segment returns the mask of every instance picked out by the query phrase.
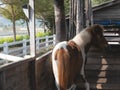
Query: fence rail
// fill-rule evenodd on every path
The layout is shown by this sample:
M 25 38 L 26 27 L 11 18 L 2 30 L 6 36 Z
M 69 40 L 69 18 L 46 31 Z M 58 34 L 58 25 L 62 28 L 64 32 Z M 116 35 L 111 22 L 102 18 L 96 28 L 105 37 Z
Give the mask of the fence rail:
M 24 56 L 30 53 L 30 41 L 25 39 L 21 41 L 12 42 L 10 43 L 4 42 L 4 44 L 0 44 L 0 48 L 1 52 L 2 53 L 10 55 L 20 56 Z M 55 43 L 55 35 L 51 35 L 53 36 L 48 36 L 37 38 L 36 39 L 36 49 L 37 51 L 44 48 L 44 49 L 48 49 L 49 47 L 54 45 Z

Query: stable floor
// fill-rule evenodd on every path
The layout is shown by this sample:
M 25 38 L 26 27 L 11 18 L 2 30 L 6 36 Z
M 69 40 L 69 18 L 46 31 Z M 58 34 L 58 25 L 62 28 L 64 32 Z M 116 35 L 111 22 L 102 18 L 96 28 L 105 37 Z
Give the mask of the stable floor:
M 112 44 L 109 48 L 103 51 L 99 51 L 99 50 L 94 48 L 93 50 L 93 48 L 89 51 L 88 56 L 88 58 L 86 68 L 86 76 L 90 84 L 91 89 L 89 90 L 120 90 L 120 46 L 118 45 L 113 45 L 112 47 Z

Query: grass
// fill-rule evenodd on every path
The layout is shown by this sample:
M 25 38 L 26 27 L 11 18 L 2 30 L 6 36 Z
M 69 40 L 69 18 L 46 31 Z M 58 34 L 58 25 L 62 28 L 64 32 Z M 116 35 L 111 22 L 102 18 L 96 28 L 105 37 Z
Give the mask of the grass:
M 4 44 L 2 43 L 7 42 L 9 43 L 14 41 L 14 38 L 12 37 L 3 37 L 5 38 L 0 38 L 0 44 Z M 29 36 L 27 35 L 16 35 L 16 41 L 20 41 L 24 39 L 29 39 Z M 38 32 L 36 33 L 36 37 L 41 37 L 49 35 L 51 35 L 51 31 L 50 33 L 49 31 L 45 33 L 43 32 Z

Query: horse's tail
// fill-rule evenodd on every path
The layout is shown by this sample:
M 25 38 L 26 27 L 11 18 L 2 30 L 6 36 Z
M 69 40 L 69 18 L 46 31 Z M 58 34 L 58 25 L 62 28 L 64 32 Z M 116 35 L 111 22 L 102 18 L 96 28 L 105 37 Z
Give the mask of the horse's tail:
M 63 48 L 62 48 L 58 50 L 55 56 L 56 59 L 58 63 L 58 72 L 59 84 L 60 90 L 65 90 L 69 87 L 70 73 L 70 59 L 69 61 L 70 58 L 68 53 L 67 50 L 66 50 Z

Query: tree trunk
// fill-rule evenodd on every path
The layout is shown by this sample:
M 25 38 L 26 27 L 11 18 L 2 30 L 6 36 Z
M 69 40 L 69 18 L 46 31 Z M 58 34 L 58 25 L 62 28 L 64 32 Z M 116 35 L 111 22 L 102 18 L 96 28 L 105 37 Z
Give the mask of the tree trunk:
M 55 22 L 56 36 L 56 43 L 66 40 L 66 31 L 65 22 L 65 18 L 64 5 L 64 0 L 54 0 L 54 4 L 55 18 Z
M 15 16 L 13 4 L 12 6 L 11 4 L 12 16 L 13 28 L 14 41 L 16 41 L 16 28 L 15 25 L 16 27 L 15 22 Z

